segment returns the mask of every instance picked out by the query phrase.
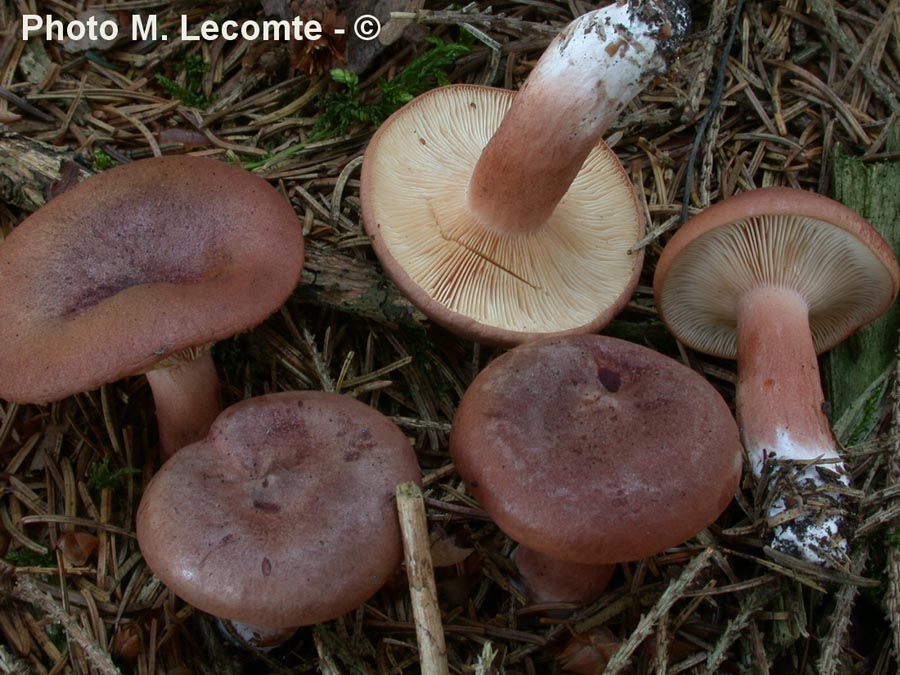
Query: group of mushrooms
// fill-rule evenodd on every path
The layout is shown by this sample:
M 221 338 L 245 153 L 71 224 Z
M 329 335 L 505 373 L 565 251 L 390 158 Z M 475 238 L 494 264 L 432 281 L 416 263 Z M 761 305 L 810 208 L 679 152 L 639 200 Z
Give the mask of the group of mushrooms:
M 361 187 L 364 221 L 375 250 L 391 278 L 435 322 L 476 341 L 510 347 L 544 337 L 591 333 L 602 328 L 630 299 L 642 268 L 644 221 L 639 201 L 623 167 L 601 138 L 619 113 L 650 79 L 664 71 L 688 30 L 686 5 L 676 2 L 620 2 L 580 17 L 551 43 L 518 93 L 466 85 L 442 87 L 416 99 L 382 125 L 367 149 Z M 842 511 L 849 482 L 826 416 L 817 357 L 887 310 L 897 295 L 900 274 L 893 250 L 859 214 L 824 196 L 791 188 L 762 188 L 731 197 L 701 212 L 678 230 L 666 246 L 656 268 L 654 287 L 657 309 L 671 332 L 689 348 L 738 361 L 737 420 L 752 470 L 760 481 L 790 483 L 820 507 L 793 519 L 779 515 L 800 505 L 774 495 L 767 512 L 776 522 L 774 548 L 821 565 L 842 567 L 849 546 Z M 493 435 L 478 450 L 450 441 L 454 457 L 502 453 Z M 647 450 L 652 462 L 671 469 L 658 441 Z M 735 445 L 711 443 L 712 451 L 732 455 Z M 718 476 L 733 490 L 736 473 L 723 470 Z M 558 459 L 560 444 L 549 443 L 546 452 Z M 640 394 L 652 400 L 656 388 L 643 385 Z M 488 504 L 481 481 L 472 491 Z M 519 418 L 529 406 L 510 402 Z M 480 475 L 457 462 L 463 477 Z M 599 377 L 598 390 L 617 397 Z M 654 424 L 652 414 L 632 424 Z M 577 469 L 578 480 L 597 485 Z M 716 464 L 712 453 L 701 461 Z
M 674 336 L 693 349 L 738 361 L 737 423 L 719 393 L 700 374 L 646 347 L 594 334 L 627 304 L 641 272 L 644 223 L 640 202 L 620 162 L 600 138 L 633 96 L 665 69 L 688 30 L 687 10 L 680 1 L 618 2 L 578 18 L 552 42 L 518 93 L 469 85 L 441 87 L 409 103 L 382 125 L 367 149 L 362 176 L 363 221 L 385 270 L 410 299 L 438 324 L 479 342 L 512 348 L 481 372 L 464 395 L 452 426 L 449 452 L 466 485 L 504 532 L 520 544 L 514 556 L 523 582 L 534 599 L 587 602 L 604 588 L 616 563 L 645 557 L 687 540 L 718 518 L 738 488 L 745 450 L 758 480 L 784 473 L 823 496 L 827 505 L 776 526 L 774 547 L 822 565 L 842 566 L 849 548 L 840 495 L 849 482 L 826 418 L 816 356 L 886 310 L 897 295 L 900 271 L 891 248 L 862 217 L 828 198 L 791 188 L 746 191 L 701 212 L 672 236 L 657 265 L 654 286 L 658 311 Z M 246 400 L 221 412 L 211 344 L 261 322 L 285 301 L 299 281 L 303 262 L 302 231 L 291 205 L 266 182 L 235 166 L 182 155 L 138 161 L 88 179 L 27 218 L 0 246 L 0 398 L 42 404 L 130 375 L 145 373 L 153 390 L 164 462 L 143 496 L 137 519 L 138 540 L 148 565 L 175 593 L 208 613 L 258 626 L 281 628 L 326 621 L 359 606 L 385 582 L 400 562 L 402 548 L 393 502 L 396 485 L 421 478 L 415 454 L 404 434 L 386 417 L 354 399 L 317 392 L 285 392 Z M 798 506 L 774 497 L 770 517 Z

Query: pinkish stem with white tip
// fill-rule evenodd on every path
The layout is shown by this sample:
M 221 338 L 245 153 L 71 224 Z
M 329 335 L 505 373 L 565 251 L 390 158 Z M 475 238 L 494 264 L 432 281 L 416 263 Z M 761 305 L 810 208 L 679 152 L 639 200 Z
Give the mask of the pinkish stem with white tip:
M 850 484 L 826 415 L 818 363 L 809 324 L 807 303 L 798 293 L 788 288 L 760 287 L 746 294 L 739 303 L 737 328 L 738 356 L 737 416 L 744 444 L 748 451 L 753 471 L 757 477 L 770 473 L 779 461 L 809 462 L 792 478 L 803 491 L 818 491 L 818 498 L 840 507 L 839 487 Z M 776 528 L 773 548 L 819 564 L 842 563 L 847 559 L 848 545 L 839 508 L 803 516 Z M 769 517 L 777 516 L 792 506 L 782 497 L 776 497 L 770 506 Z M 823 489 L 830 485 L 839 492 Z
M 616 3 L 579 17 L 554 39 L 530 74 L 501 125 L 484 150 L 476 166 L 468 188 L 468 207 L 484 222 L 510 234 L 531 232 L 547 221 L 593 149 L 622 110 L 653 77 L 665 71 L 670 60 L 664 55 L 684 36 L 689 18 L 681 0 L 665 3 L 648 0 L 637 8 L 633 2 Z

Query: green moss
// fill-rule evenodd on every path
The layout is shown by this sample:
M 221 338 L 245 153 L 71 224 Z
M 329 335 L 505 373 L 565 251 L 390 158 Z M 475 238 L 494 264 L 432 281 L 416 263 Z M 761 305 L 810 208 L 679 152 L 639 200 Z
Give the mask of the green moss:
M 156 81 L 166 92 L 169 96 L 178 100 L 187 106 L 198 108 L 207 108 L 213 101 L 204 95 L 202 85 L 203 76 L 209 69 L 209 65 L 203 61 L 202 54 L 192 54 L 182 59 L 176 67 L 175 72 L 182 75 L 183 84 L 178 81 L 178 75 L 174 78 L 159 73 L 155 75 Z
M 8 553 L 3 559 L 10 564 L 19 567 L 52 567 L 56 566 L 56 559 L 54 555 L 50 554 L 42 554 L 26 548 L 18 548 Z
M 104 457 L 104 458 L 91 464 L 88 470 L 88 477 L 87 482 L 89 487 L 96 490 L 107 489 L 111 489 L 117 487 L 126 476 L 140 473 L 140 469 L 132 467 L 124 467 L 113 470 L 110 466 L 110 457 Z
M 118 163 L 108 154 L 104 151 L 99 149 L 94 151 L 93 169 L 98 172 L 104 171 L 117 165 Z
M 895 549 L 900 550 L 900 529 L 895 529 L 887 538 L 887 542 L 890 547 Z
M 352 127 L 358 125 L 378 126 L 391 114 L 409 101 L 431 89 L 449 84 L 448 70 L 460 56 L 470 52 L 470 46 L 464 42 L 445 43 L 437 38 L 428 38 L 432 47 L 421 54 L 389 81 L 379 81 L 380 96 L 372 102 L 364 102 L 358 76 L 349 70 L 335 69 L 330 71 L 331 78 L 341 86 L 334 91 L 321 97 L 320 104 L 322 112 L 312 134 L 317 137 L 330 137 L 344 134 Z

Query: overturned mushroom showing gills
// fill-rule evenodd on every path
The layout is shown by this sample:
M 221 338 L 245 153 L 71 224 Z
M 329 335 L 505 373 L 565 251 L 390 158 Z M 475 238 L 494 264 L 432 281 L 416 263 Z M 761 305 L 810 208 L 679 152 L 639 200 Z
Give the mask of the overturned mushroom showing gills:
M 0 246 L 0 397 L 15 402 L 46 403 L 134 374 L 146 372 L 155 397 L 163 456 L 203 436 L 220 410 L 218 380 L 210 353 L 210 344 L 260 323 L 283 303 L 298 283 L 303 263 L 302 230 L 291 205 L 265 181 L 237 167 L 209 159 L 180 156 L 142 160 L 98 174 L 54 199 L 21 223 Z
M 181 449 L 154 477 L 143 496 L 137 516 L 137 535 L 142 553 L 151 569 L 175 594 L 200 609 L 220 617 L 269 628 L 309 625 L 333 619 L 358 607 L 376 592 L 399 566 L 403 553 L 394 495 L 397 484 L 421 479 L 414 450 L 400 429 L 377 411 L 348 397 L 318 392 L 290 392 L 249 399 L 228 408 L 216 419 L 206 439 Z
M 850 485 L 825 413 L 817 355 L 834 347 L 862 325 L 882 314 L 896 298 L 900 276 L 895 256 L 886 242 L 860 215 L 834 200 L 809 192 L 786 188 L 765 188 L 742 193 L 705 210 L 683 226 L 667 244 L 658 264 L 654 283 L 657 306 L 669 329 L 687 345 L 702 352 L 738 360 L 737 418 L 754 473 L 773 487 L 768 515 L 773 518 L 791 508 L 800 507 L 801 516 L 774 528 L 773 548 L 824 566 L 839 566 L 846 562 L 849 541 L 842 509 L 841 487 Z
M 637 282 L 643 253 L 629 251 L 643 234 L 644 222 L 630 180 L 613 152 L 600 139 L 628 102 L 656 75 L 664 71 L 687 30 L 688 14 L 683 2 L 648 1 L 616 3 L 578 18 L 551 43 L 518 94 L 488 87 L 458 85 L 440 88 L 419 97 L 389 118 L 372 138 L 363 165 L 361 195 L 365 226 L 386 272 L 421 310 L 448 329 L 481 342 L 512 345 L 547 334 L 587 332 L 601 328 L 626 304 Z
M 590 597 L 573 597 L 560 585 L 543 585 L 540 577 L 549 577 L 553 559 L 561 562 L 561 575 L 571 575 L 576 565 L 599 567 L 585 590 L 601 588 L 607 565 L 649 556 L 688 539 L 714 521 L 731 501 L 742 471 L 742 453 L 736 425 L 728 407 L 716 390 L 697 373 L 652 350 L 621 340 L 593 335 L 579 335 L 546 339 L 517 347 L 496 359 L 476 377 L 463 397 L 452 427 L 449 447 L 454 463 L 467 486 L 500 528 L 511 538 L 540 556 L 528 555 L 528 568 L 539 569 L 539 577 L 520 568 L 527 584 L 566 593 L 562 601 L 588 601 Z M 550 594 L 537 593 L 540 600 L 551 600 Z

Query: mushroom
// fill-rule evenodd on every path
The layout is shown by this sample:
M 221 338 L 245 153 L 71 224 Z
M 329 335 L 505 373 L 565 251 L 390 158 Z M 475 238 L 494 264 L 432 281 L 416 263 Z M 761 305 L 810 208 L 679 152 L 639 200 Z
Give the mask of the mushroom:
M 548 602 L 556 591 L 545 586 L 542 578 L 552 578 L 554 561 L 560 561 L 560 576 L 579 571 L 590 593 L 557 596 L 568 601 L 588 601 L 608 580 L 611 564 L 645 557 L 687 540 L 715 520 L 731 501 L 742 471 L 742 453 L 736 424 L 724 400 L 704 378 L 668 357 L 629 342 L 595 335 L 580 335 L 545 339 L 517 347 L 496 359 L 475 378 L 462 399 L 451 430 L 450 445 L 452 460 L 467 486 L 502 531 L 521 545 L 518 553 L 528 561 L 519 570 L 536 598 Z M 528 571 L 540 567 L 540 576 Z
M 439 88 L 419 97 L 391 116 L 374 136 L 366 152 L 362 171 L 361 198 L 365 227 L 387 274 L 425 314 L 450 330 L 480 342 L 513 345 L 544 335 L 598 330 L 625 306 L 637 283 L 643 252 L 630 250 L 643 234 L 644 221 L 630 180 L 614 153 L 600 139 L 612 122 L 652 77 L 662 72 L 687 31 L 688 15 L 683 0 L 616 3 L 577 18 L 551 43 L 518 93 L 480 86 L 456 85 Z
M 136 373 L 146 373 L 155 398 L 163 457 L 205 434 L 220 409 L 218 380 L 209 349 L 212 343 L 260 323 L 283 303 L 299 281 L 303 260 L 302 231 L 291 204 L 263 180 L 235 166 L 208 159 L 182 156 L 142 160 L 97 174 L 46 204 L 15 228 L 0 247 L 0 397 L 16 402 L 47 403 Z
M 738 359 L 737 417 L 754 475 L 768 484 L 775 477 L 793 484 L 797 494 L 812 494 L 799 517 L 774 527 L 774 549 L 821 565 L 835 566 L 847 561 L 847 525 L 841 514 L 843 488 L 850 484 L 827 419 L 817 357 L 884 312 L 897 296 L 900 271 L 891 248 L 860 215 L 830 198 L 791 188 L 763 188 L 742 193 L 706 209 L 680 228 L 665 247 L 653 280 L 658 310 L 672 333 L 689 347 L 723 358 Z M 799 504 L 783 495 L 791 491 L 784 485 L 772 494 L 768 517 L 773 518 Z
M 394 495 L 397 484 L 421 479 L 413 447 L 398 427 L 371 407 L 348 397 L 319 392 L 289 392 L 252 398 L 229 407 L 218 416 L 206 438 L 182 449 L 153 477 L 142 498 L 137 515 L 137 539 L 148 566 L 176 595 L 202 610 L 222 618 L 268 628 L 287 628 L 331 620 L 361 605 L 383 585 L 400 564 L 403 553 Z

